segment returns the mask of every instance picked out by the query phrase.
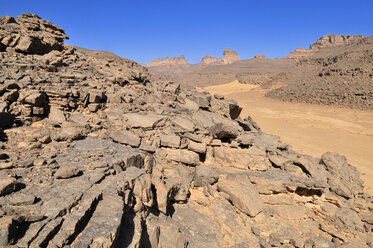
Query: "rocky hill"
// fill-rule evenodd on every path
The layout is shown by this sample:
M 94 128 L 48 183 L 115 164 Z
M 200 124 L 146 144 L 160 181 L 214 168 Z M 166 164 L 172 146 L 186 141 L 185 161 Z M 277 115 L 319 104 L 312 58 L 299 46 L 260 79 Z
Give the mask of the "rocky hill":
M 235 62 L 240 61 L 240 57 L 238 56 L 237 52 L 232 50 L 228 48 L 226 48 L 223 53 L 223 55 L 219 62 L 223 64 L 231 64 Z
M 358 41 L 364 38 L 364 35 L 325 35 L 321 37 L 316 41 L 317 42 L 312 43 L 308 49 L 298 48 L 287 56 L 287 58 L 294 59 L 301 59 L 309 56 L 312 55 L 320 49 L 330 47 L 334 47 L 344 45 Z
M 349 39 L 344 36 L 334 36 L 327 40 L 324 36 L 311 46 L 312 54 L 302 58 L 294 69 L 282 75 L 277 81 L 282 81 L 288 85 L 269 92 L 267 96 L 278 98 L 282 100 L 304 102 L 317 104 L 336 105 L 355 108 L 373 110 L 373 36 L 365 38 L 361 36 L 347 36 Z M 331 40 L 337 45 L 329 46 Z M 325 39 L 329 42 L 325 44 Z
M 159 58 L 148 62 L 147 65 L 147 67 L 156 67 L 163 66 L 170 67 L 182 65 L 189 65 L 184 56 L 185 55 L 182 55 L 178 57 L 170 57 L 172 58 L 167 57 L 159 59 Z
M 208 54 L 206 56 L 202 58 L 200 63 L 205 65 L 214 64 L 218 63 L 219 61 L 219 59 L 215 57 L 213 57 Z
M 62 44 L 62 39 L 50 38 L 52 33 L 62 37 L 63 31 L 35 15 L 25 14 L 15 20 L 9 17 L 1 18 L 0 33 L 0 66 L 2 73 L 0 79 L 1 110 L 0 115 L 1 140 L 0 165 L 0 246 L 5 247 L 323 247 L 372 247 L 373 215 L 373 198 L 365 193 L 357 170 L 342 155 L 326 153 L 320 158 L 299 154 L 277 137 L 263 132 L 250 117 L 240 118 L 241 108 L 233 101 L 220 96 L 183 89 L 176 83 L 165 82 L 149 74 L 145 68 L 127 59 L 97 57 Z M 8 39 L 31 40 L 26 50 L 17 42 L 9 43 Z M 20 27 L 25 20 L 36 25 L 28 31 Z

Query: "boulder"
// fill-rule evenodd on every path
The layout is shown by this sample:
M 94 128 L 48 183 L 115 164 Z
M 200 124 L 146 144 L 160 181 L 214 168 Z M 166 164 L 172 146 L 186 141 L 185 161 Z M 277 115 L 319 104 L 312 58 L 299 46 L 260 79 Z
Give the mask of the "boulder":
M 76 167 L 72 166 L 62 166 L 64 167 L 60 167 L 55 173 L 55 177 L 58 179 L 67 179 L 78 175 L 82 172 Z
M 167 158 L 170 160 L 183 163 L 188 165 L 192 165 L 195 166 L 199 164 L 199 155 L 196 153 L 195 152 L 183 149 L 178 150 L 176 149 L 165 149 L 165 150 L 167 154 Z
M 2 178 L 4 179 L 0 179 L 0 196 L 4 196 L 5 195 L 13 192 L 17 190 L 17 180 L 14 178 Z
M 214 138 L 217 138 L 223 140 L 232 140 L 236 138 L 239 135 L 240 131 L 235 125 L 231 125 L 230 123 L 226 122 L 221 122 L 219 123 L 214 125 L 211 129 L 211 133 Z
M 48 117 L 48 120 L 52 123 L 57 124 L 61 124 L 66 121 L 66 118 L 63 111 L 54 106 L 51 106 L 50 109 Z
M 109 137 L 116 142 L 123 144 L 129 145 L 133 147 L 138 147 L 140 146 L 141 138 L 134 134 L 129 131 L 123 131 L 115 130 L 110 132 Z
M 264 204 L 258 192 L 253 184 L 251 183 L 246 175 L 239 175 L 237 176 L 229 175 L 225 178 L 219 179 L 218 184 L 218 190 L 225 193 L 229 195 L 229 199 L 235 207 L 244 213 L 250 215 L 248 216 L 254 217 L 264 209 Z
M 126 120 L 128 125 L 133 128 L 141 128 L 147 130 L 155 128 L 156 125 L 164 119 L 165 119 L 165 116 L 161 115 L 151 114 L 147 114 L 129 113 L 131 114 L 126 114 L 123 116 Z

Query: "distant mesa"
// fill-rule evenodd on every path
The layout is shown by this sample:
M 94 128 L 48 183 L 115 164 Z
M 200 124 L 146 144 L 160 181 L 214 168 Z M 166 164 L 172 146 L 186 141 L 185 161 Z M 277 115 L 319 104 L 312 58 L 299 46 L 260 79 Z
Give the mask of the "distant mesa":
M 148 67 L 159 66 L 172 66 L 185 65 L 189 65 L 184 56 L 185 55 L 182 55 L 178 57 L 172 57 L 158 58 L 154 60 L 148 62 L 147 65 Z
M 316 41 L 317 42 L 312 43 L 308 49 L 298 48 L 294 51 L 289 54 L 286 58 L 295 59 L 301 59 L 305 57 L 309 56 L 315 53 L 317 50 L 322 49 L 328 47 L 344 45 L 345 45 L 362 39 L 366 37 L 363 35 L 325 35 L 321 37 Z
M 235 62 L 240 61 L 240 58 L 237 52 L 229 48 L 226 48 L 223 52 L 223 56 L 219 59 L 208 54 L 204 57 L 200 61 L 199 65 L 208 65 L 213 64 L 217 65 L 222 64 L 226 65 L 227 64 L 231 64 Z M 184 59 L 186 58 L 182 55 L 178 57 L 172 57 L 158 58 L 154 60 L 149 61 L 146 66 L 149 67 L 178 67 L 186 65 L 191 65 Z
M 206 56 L 202 58 L 200 64 L 208 65 L 211 64 L 215 64 L 219 62 L 219 59 L 216 57 L 210 56 L 208 53 Z
M 261 54 L 258 54 L 253 57 L 255 59 L 266 59 L 265 55 Z

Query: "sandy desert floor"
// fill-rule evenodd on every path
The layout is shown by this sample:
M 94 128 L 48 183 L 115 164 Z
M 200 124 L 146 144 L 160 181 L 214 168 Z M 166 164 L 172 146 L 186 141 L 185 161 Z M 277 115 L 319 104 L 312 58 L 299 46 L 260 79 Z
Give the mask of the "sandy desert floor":
M 299 152 L 319 157 L 326 151 L 336 152 L 345 155 L 350 163 L 358 168 L 365 183 L 365 188 L 368 193 L 373 194 L 373 112 L 348 109 L 331 106 L 314 105 L 308 104 L 284 102 L 274 99 L 263 97 L 266 91 L 258 86 L 245 84 L 240 84 L 237 80 L 232 83 L 205 87 L 199 90 L 208 91 L 213 94 L 220 94 L 236 100 L 243 109 L 240 117 L 245 117 L 249 114 L 257 122 L 264 132 L 279 135 L 283 141 L 293 146 L 293 148 Z

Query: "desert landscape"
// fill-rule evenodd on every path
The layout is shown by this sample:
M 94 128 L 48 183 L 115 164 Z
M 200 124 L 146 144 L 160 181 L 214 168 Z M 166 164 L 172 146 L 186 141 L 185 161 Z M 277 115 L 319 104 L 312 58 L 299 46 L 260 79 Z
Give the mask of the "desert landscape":
M 301 153 L 308 154 L 316 157 L 320 156 L 326 151 L 330 151 L 343 154 L 347 157 L 349 162 L 358 168 L 365 183 L 365 190 L 373 195 L 373 152 L 373 111 L 368 111 L 331 106 L 316 105 L 301 103 L 288 103 L 265 97 L 269 89 L 263 89 L 256 85 L 246 84 L 241 84 L 237 80 L 231 83 L 204 87 L 199 90 L 222 95 L 228 98 L 235 99 L 243 109 L 241 114 L 244 116 L 251 116 L 265 132 L 280 136 L 283 141 L 292 145 L 294 149 Z
M 183 56 L 152 60 L 143 65 L 110 52 L 92 50 L 63 43 L 70 38 L 65 30 L 36 14 L 25 13 L 17 17 L 5 16 L 0 18 L 0 247 L 74 247 L 78 248 L 141 247 L 161 248 L 212 247 L 303 247 L 307 248 L 326 247 L 373 247 L 373 167 L 372 163 L 373 107 L 373 38 L 360 35 L 326 35 L 318 39 L 307 49 L 297 49 L 284 58 L 269 59 L 260 54 L 250 59 L 242 59 L 236 51 L 226 48 L 220 58 L 207 55 L 198 64 L 189 64 Z

